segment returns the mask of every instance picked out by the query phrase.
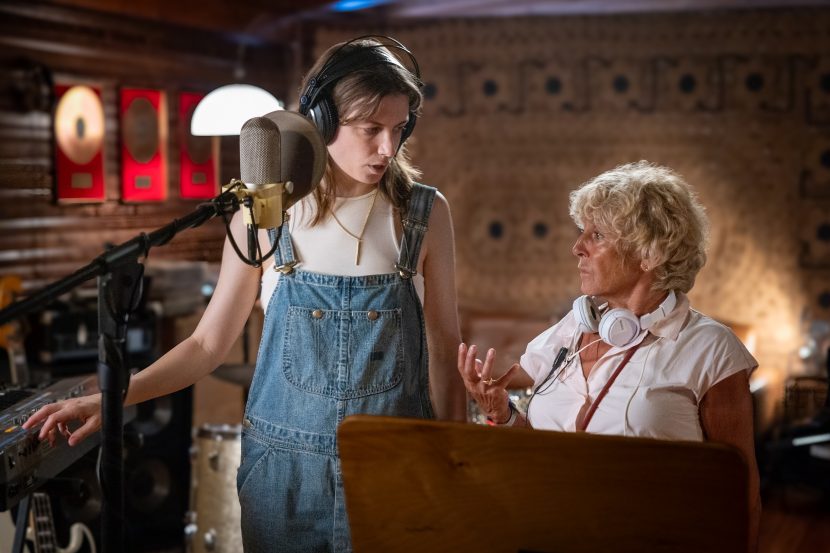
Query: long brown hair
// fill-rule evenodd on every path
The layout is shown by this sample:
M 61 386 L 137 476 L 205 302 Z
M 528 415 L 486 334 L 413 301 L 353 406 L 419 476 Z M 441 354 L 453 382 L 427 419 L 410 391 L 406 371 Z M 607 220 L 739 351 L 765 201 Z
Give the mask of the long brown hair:
M 333 86 L 330 93 L 340 119 L 341 125 L 349 121 L 370 118 L 377 110 L 382 99 L 391 94 L 403 94 L 408 98 L 410 114 L 418 115 L 423 99 L 418 79 L 404 66 L 382 63 L 357 70 L 344 76 Z M 422 173 L 410 162 L 405 142 L 390 160 L 389 165 L 379 183 L 379 189 L 398 212 L 404 213 L 407 207 L 412 185 Z M 318 207 L 309 224 L 314 226 L 326 218 L 337 194 L 334 178 L 333 162 L 329 156 L 323 179 L 313 192 Z M 348 55 L 358 49 L 384 47 L 375 39 L 361 39 L 349 43 L 343 42 L 330 47 L 314 64 L 304 79 L 300 90 L 306 90 L 311 77 L 316 76 L 333 55 Z M 395 48 L 386 48 L 389 52 Z

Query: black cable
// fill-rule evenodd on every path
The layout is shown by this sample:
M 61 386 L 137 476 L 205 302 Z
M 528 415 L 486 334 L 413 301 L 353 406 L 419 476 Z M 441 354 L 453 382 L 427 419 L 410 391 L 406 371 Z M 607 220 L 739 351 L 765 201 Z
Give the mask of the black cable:
M 261 255 L 261 248 L 257 232 L 256 244 L 258 252 L 260 252 L 260 259 L 250 259 L 249 257 L 242 253 L 232 234 L 230 226 L 230 219 L 228 219 L 227 214 L 223 212 L 222 215 L 229 241 L 240 260 L 249 265 L 257 268 L 262 266 L 262 263 L 272 256 L 275 252 L 278 246 L 278 241 L 275 241 L 274 245 L 268 253 L 264 256 Z
M 546 377 L 537 387 L 534 393 L 542 394 L 546 392 L 565 367 L 568 365 L 566 364 L 560 368 L 560 366 L 564 361 L 569 350 L 563 346 L 558 352 L 552 364 L 551 369 Z M 555 377 L 554 372 L 559 370 Z M 545 384 L 546 386 L 544 390 L 541 389 Z
M 568 353 L 568 348 L 562 346 L 558 352 L 552 364 L 551 369 L 548 374 L 536 388 L 532 392 L 526 406 L 525 415 L 526 424 L 529 424 L 529 411 L 533 398 L 538 394 L 543 394 L 549 389 L 552 384 L 570 362 L 563 364 Z M 540 389 L 547 384 L 544 390 Z

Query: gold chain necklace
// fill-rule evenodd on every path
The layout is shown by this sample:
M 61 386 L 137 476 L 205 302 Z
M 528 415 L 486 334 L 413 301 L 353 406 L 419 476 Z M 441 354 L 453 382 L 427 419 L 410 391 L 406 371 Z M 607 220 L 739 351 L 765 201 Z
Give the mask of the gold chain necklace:
M 333 208 L 330 208 L 330 212 L 335 221 L 344 232 L 356 240 L 356 248 L 355 265 L 359 265 L 360 261 L 361 248 L 363 236 L 367 227 L 368 221 L 373 209 L 378 192 L 376 189 L 373 195 L 370 206 L 366 214 L 366 216 L 359 234 L 355 234 L 348 230 L 337 217 Z

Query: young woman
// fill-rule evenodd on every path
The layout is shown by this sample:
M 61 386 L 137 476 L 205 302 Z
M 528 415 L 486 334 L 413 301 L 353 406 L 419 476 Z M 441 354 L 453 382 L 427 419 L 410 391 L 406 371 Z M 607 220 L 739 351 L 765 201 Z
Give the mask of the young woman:
M 265 317 L 263 334 L 243 423 L 242 460 L 238 475 L 244 548 L 247 553 L 282 551 L 351 551 L 336 440 L 336 427 L 345 416 L 358 413 L 463 420 L 466 411 L 464 387 L 453 367 L 459 335 L 454 276 L 454 239 L 448 203 L 435 189 L 414 183 L 418 174 L 407 158 L 405 142 L 414 126 L 422 100 L 417 62 L 401 43 L 384 37 L 364 37 L 331 47 L 313 66 L 301 90 L 300 112 L 312 118 L 328 144 L 329 159 L 324 178 L 313 194 L 292 206 L 279 235 L 279 246 L 272 262 L 258 269 L 241 262 L 226 240 L 217 288 L 194 334 L 132 378 L 125 403 L 134 404 L 184 388 L 218 367 L 241 331 L 261 288 Z M 100 428 L 100 396 L 94 395 L 44 407 L 26 422 L 27 429 L 42 423 L 41 439 L 61 431 L 73 445 Z M 230 227 L 237 243 L 247 240 L 241 214 L 236 214 Z M 414 70 L 408 69 L 398 58 L 411 60 Z M 261 241 L 277 238 L 262 231 Z

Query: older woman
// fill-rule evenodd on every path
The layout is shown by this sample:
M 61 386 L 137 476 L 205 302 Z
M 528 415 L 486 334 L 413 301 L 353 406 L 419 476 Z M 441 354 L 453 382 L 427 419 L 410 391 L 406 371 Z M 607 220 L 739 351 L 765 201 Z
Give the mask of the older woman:
M 726 443 L 740 449 L 750 469 L 750 547 L 754 550 L 760 505 L 754 452 L 749 374 L 758 364 L 729 328 L 690 308 L 686 295 L 706 259 L 707 218 L 693 191 L 681 177 L 669 169 L 642 161 L 615 168 L 592 179 L 570 194 L 570 214 L 580 230 L 572 251 L 577 258 L 583 296 L 576 300 L 572 311 L 530 343 L 520 361 L 496 379 L 493 367 L 494 351 L 490 348 L 483 362 L 476 359 L 477 347 L 460 344 L 458 366 L 468 391 L 495 425 L 528 425 L 538 429 Z M 526 414 L 521 413 L 509 402 L 506 385 L 534 388 Z

